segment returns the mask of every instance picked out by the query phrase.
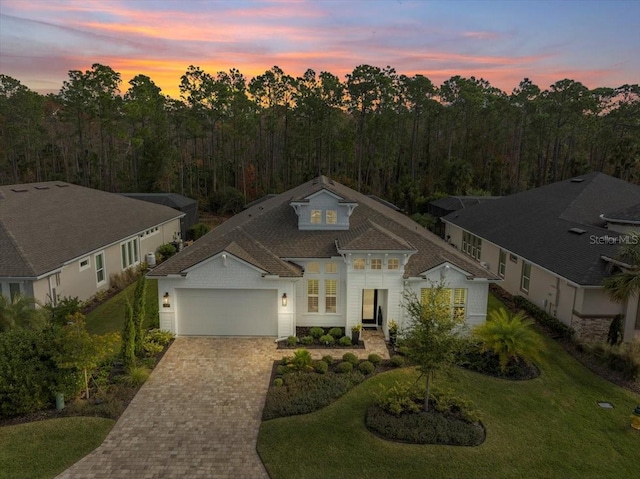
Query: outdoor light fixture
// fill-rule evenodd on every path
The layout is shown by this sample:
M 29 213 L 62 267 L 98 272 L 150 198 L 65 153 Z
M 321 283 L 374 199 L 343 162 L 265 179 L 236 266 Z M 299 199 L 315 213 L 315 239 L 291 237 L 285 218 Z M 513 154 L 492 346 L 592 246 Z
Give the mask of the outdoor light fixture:
M 287 306 L 288 302 L 286 293 L 283 293 L 282 298 L 282 306 L 285 307 Z
M 163 307 L 167 308 L 170 307 L 169 297 L 169 293 L 167 292 L 166 291 L 163 297 Z

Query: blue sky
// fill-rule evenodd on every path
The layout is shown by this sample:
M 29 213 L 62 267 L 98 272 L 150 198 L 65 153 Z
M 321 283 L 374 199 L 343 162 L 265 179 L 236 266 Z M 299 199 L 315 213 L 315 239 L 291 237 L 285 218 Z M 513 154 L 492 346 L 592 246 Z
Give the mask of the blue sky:
M 640 0 L 616 1 L 479 1 L 375 0 L 342 1 L 326 0 L 304 1 L 126 0 L 0 0 L 0 73 L 12 76 L 30 88 L 43 92 L 57 92 L 71 69 L 88 70 L 94 62 L 108 65 L 122 74 L 124 91 L 130 78 L 138 74 L 148 74 L 166 93 L 177 98 L 180 77 L 191 63 L 210 73 L 237 68 L 249 78 L 277 65 L 290 75 L 302 75 L 307 68 L 331 72 L 342 77 L 356 66 L 365 63 L 382 67 L 389 65 L 405 75 L 424 74 L 438 85 L 453 75 L 482 77 L 508 93 L 526 76 L 545 89 L 556 81 L 569 77 L 591 88 L 640 82 Z

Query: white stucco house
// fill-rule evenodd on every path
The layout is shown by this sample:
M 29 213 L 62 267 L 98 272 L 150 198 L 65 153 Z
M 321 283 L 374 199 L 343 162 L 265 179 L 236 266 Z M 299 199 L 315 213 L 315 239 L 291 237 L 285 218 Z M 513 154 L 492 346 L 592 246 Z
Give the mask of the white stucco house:
M 181 212 L 171 208 L 59 181 L 48 182 L 0 186 L 0 294 L 10 297 L 17 293 L 34 298 L 42 304 L 55 304 L 60 297 L 76 297 L 84 301 L 101 290 L 110 288 L 110 277 L 145 261 L 146 254 L 155 252 L 159 245 L 179 239 Z
M 442 219 L 445 224 L 445 236 L 452 246 L 504 280 L 499 285 L 511 294 L 523 296 L 576 331 L 578 337 L 585 340 L 606 340 L 610 323 L 616 315 L 624 315 L 624 338 L 627 342 L 640 335 L 640 308 L 638 295 L 631 296 L 624 304 L 612 301 L 602 285 L 603 281 L 620 267 L 634 267 L 616 260 L 622 242 L 637 241 L 627 233 L 640 230 L 640 186 L 598 172 L 594 172 L 497 199 L 449 214 Z
M 389 205 L 321 176 L 281 194 L 268 197 L 233 217 L 149 273 L 148 277 L 157 278 L 160 307 L 160 326 L 179 335 L 238 335 L 283 337 L 294 334 L 297 326 L 345 327 L 348 335 L 352 326 L 360 324 L 378 327 L 388 334 L 388 322 L 392 319 L 401 325 L 405 319 L 401 306 L 402 292 L 411 288 L 419 297 L 421 289 L 432 287 L 433 282 L 444 280 L 450 296 L 452 312 L 463 315 L 470 325 L 485 322 L 489 282 L 500 279 Z

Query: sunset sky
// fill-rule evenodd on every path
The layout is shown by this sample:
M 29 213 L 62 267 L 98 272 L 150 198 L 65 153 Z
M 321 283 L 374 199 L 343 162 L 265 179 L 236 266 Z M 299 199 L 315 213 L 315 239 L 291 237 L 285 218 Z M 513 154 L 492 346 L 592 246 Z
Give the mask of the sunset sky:
M 342 78 L 360 64 L 394 67 L 400 74 L 425 74 L 437 85 L 454 75 L 482 77 L 508 93 L 526 76 L 543 88 L 566 77 L 581 82 L 590 88 L 640 82 L 640 1 L 581 1 L 577 0 L 551 1 L 486 1 L 368 0 L 350 1 L 322 0 L 278 1 L 161 0 L 0 0 L 0 73 L 13 77 L 40 93 L 58 92 L 70 69 L 89 70 L 94 62 L 107 65 L 122 74 L 122 91 L 127 91 L 129 80 L 138 73 L 148 75 L 166 94 L 177 97 L 180 77 L 191 63 L 210 73 L 237 68 L 249 79 L 277 65 L 292 76 L 302 75 L 307 68 L 334 73 Z

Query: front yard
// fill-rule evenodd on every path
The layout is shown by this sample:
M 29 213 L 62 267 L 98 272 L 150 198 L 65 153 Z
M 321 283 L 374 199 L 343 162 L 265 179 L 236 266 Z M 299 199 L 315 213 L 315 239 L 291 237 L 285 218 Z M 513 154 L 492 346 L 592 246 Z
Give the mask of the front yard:
M 447 478 L 488 477 L 496 478 L 539 477 L 587 478 L 591 477 L 628 478 L 637 473 L 640 433 L 630 428 L 630 413 L 640 400 L 638 395 L 617 387 L 588 371 L 553 341 L 544 336 L 545 352 L 540 363 L 541 377 L 527 381 L 511 381 L 484 376 L 456 368 L 449 377 L 436 377 L 437 386 L 452 388 L 472 401 L 481 414 L 487 433 L 486 441 L 479 447 L 409 445 L 390 442 L 376 437 L 365 428 L 364 420 L 366 408 L 373 403 L 379 384 L 392 385 L 398 380 L 417 377 L 416 370 L 409 368 L 383 373 L 366 381 L 329 406 L 315 413 L 263 422 L 258 439 L 258 450 L 272 479 L 344 477 L 355 478 Z M 596 401 L 610 401 L 615 409 L 601 409 Z

